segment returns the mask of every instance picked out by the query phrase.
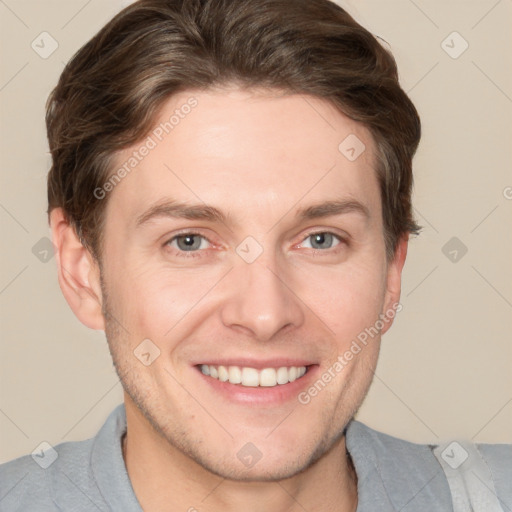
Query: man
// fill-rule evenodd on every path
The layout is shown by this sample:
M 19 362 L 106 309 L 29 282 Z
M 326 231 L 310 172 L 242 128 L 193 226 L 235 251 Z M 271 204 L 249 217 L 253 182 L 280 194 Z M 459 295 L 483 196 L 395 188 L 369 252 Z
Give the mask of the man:
M 114 410 L 95 439 L 56 445 L 57 459 L 43 470 L 28 455 L 0 467 L 2 510 L 226 511 L 392 511 L 452 510 L 452 492 L 457 489 L 457 470 L 451 473 L 431 446 L 413 444 L 375 431 L 353 419 L 370 386 L 381 340 L 400 308 L 400 284 L 409 235 L 419 232 L 411 212 L 412 160 L 421 135 L 417 111 L 399 86 L 394 58 L 341 8 L 326 0 L 140 0 L 121 12 L 73 57 L 48 102 L 47 125 L 53 164 L 48 177 L 49 214 L 61 289 L 75 315 L 89 328 L 105 330 L 114 365 L 124 388 L 125 403 Z M 485 445 L 470 453 L 483 486 L 477 493 L 487 510 L 511 509 L 512 446 Z

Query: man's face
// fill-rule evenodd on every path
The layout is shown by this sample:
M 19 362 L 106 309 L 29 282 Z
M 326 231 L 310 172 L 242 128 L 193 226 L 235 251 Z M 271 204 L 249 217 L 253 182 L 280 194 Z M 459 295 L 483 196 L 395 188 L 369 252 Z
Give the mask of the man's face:
M 397 298 L 389 290 L 391 280 L 397 280 L 393 264 L 386 262 L 379 190 L 374 165 L 374 146 L 368 130 L 337 112 L 329 103 L 307 96 L 272 96 L 235 90 L 181 93 L 166 103 L 150 137 L 157 143 L 129 174 L 110 192 L 104 231 L 103 284 L 107 339 L 125 390 L 127 413 L 155 427 L 147 430 L 167 451 L 177 449 L 217 475 L 237 479 L 267 479 L 288 477 L 304 469 L 336 444 L 345 426 L 361 403 L 369 387 L 378 356 L 381 334 L 374 335 L 341 370 L 333 371 L 334 364 L 366 328 L 372 327 Z M 340 143 L 349 135 L 357 137 L 367 148 L 357 159 Z M 201 372 L 201 365 L 213 366 L 224 380 L 223 365 L 235 382 L 242 376 L 247 385 L 225 382 Z M 196 207 L 190 218 L 172 214 L 171 203 Z M 182 114 L 167 135 L 157 126 L 171 118 L 177 108 Z M 299 212 L 326 202 L 342 203 L 341 208 L 323 210 L 309 210 L 309 216 Z M 117 170 L 145 141 L 117 155 Z M 223 219 L 198 214 L 208 206 L 222 212 Z M 332 379 L 309 394 L 308 390 L 328 372 Z M 305 366 L 306 374 L 287 384 L 273 384 L 301 374 Z M 194 108 L 182 108 L 192 96 L 198 103 Z

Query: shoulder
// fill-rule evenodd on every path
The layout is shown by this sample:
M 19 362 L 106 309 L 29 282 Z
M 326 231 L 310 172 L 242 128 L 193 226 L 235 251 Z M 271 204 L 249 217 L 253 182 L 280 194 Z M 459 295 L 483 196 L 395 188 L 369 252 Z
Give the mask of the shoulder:
M 353 457 L 356 467 L 358 457 L 362 474 L 369 484 L 382 486 L 386 496 L 394 508 L 402 510 L 426 510 L 431 509 L 452 511 L 452 494 L 449 483 L 442 465 L 436 456 L 435 451 L 447 458 L 452 452 L 445 452 L 454 441 L 441 442 L 434 444 L 418 444 L 376 430 L 356 420 L 352 420 L 347 427 L 347 448 Z M 512 480 L 512 445 L 504 444 L 473 444 L 465 442 L 460 445 L 468 448 L 473 445 L 473 450 L 470 455 L 484 460 L 490 471 L 496 494 L 500 501 L 508 506 L 512 505 L 512 490 L 510 484 Z M 461 473 L 466 469 L 461 466 L 457 470 Z
M 482 456 L 492 473 L 497 488 L 503 489 L 503 491 L 508 490 L 510 502 L 510 508 L 512 511 L 512 444 L 476 444 Z
M 347 427 L 346 436 L 347 448 L 351 455 L 358 475 L 358 493 L 364 503 L 361 510 L 371 510 L 379 503 L 385 503 L 386 507 L 380 510 L 400 510 L 404 512 L 430 511 L 431 510 L 451 512 L 451 492 L 443 471 L 429 445 L 410 442 L 376 430 L 356 420 L 352 420 Z
M 53 447 L 47 443 L 42 444 L 36 451 L 0 465 L 0 511 L 5 512 L 25 511 L 84 510 L 108 510 L 109 492 L 115 494 L 116 490 L 114 483 L 121 481 L 120 494 L 124 495 L 129 505 L 124 510 L 133 510 L 129 484 L 124 481 L 123 477 L 128 481 L 121 452 L 120 438 L 126 425 L 124 409 L 122 405 L 114 409 L 96 436 L 87 440 L 61 443 Z
M 90 453 L 93 439 L 83 441 L 62 443 L 54 447 L 46 446 L 30 455 L 26 455 L 0 465 L 0 511 L 7 511 L 27 510 L 36 511 L 42 511 L 57 510 L 54 493 L 55 488 L 61 488 L 66 485 L 66 480 L 70 486 L 78 486 L 85 488 L 90 487 L 87 459 Z
M 402 470 L 399 474 L 403 473 L 404 477 L 412 476 L 419 471 L 428 471 L 441 469 L 432 451 L 436 445 L 420 444 L 405 440 L 376 430 L 356 420 L 352 420 L 347 427 L 347 443 L 358 453 L 365 456 L 375 462 L 382 471 L 392 470 L 397 478 L 396 470 Z

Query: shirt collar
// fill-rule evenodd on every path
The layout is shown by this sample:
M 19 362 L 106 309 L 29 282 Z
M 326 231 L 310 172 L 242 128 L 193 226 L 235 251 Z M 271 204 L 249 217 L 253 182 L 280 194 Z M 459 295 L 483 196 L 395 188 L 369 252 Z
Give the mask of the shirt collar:
M 105 501 L 112 510 L 122 510 L 128 512 L 142 512 L 142 508 L 138 502 L 128 475 L 122 452 L 121 439 L 127 428 L 125 405 L 122 403 L 111 412 L 107 420 L 96 436 L 92 449 L 91 458 L 91 469 L 97 486 Z
M 403 469 L 403 461 L 398 457 L 389 457 L 389 446 L 382 442 L 381 437 L 392 437 L 374 431 L 362 423 L 352 419 L 345 428 L 346 447 L 352 459 L 357 475 L 358 504 L 356 512 L 379 510 L 379 512 L 393 512 L 397 510 L 389 494 L 390 482 L 396 482 L 397 476 Z M 92 448 L 91 459 L 91 466 L 94 479 L 105 501 L 112 509 L 130 512 L 143 512 L 138 502 L 129 478 L 122 453 L 122 438 L 127 428 L 125 407 L 123 402 L 113 410 L 96 437 Z M 422 481 L 425 477 L 428 467 L 419 464 L 418 470 Z M 381 470 L 382 454 L 387 460 L 385 473 Z M 438 492 L 446 489 L 439 487 Z M 421 462 L 421 458 L 414 463 Z M 381 454 L 377 453 L 380 448 Z

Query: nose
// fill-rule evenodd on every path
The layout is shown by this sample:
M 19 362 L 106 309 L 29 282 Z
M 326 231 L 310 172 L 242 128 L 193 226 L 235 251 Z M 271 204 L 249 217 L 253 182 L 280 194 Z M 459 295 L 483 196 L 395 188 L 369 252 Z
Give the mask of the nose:
M 304 320 L 303 304 L 293 291 L 293 281 L 287 273 L 279 270 L 275 264 L 270 265 L 269 259 L 259 259 L 252 263 L 240 262 L 230 274 L 229 286 L 232 291 L 225 300 L 221 309 L 221 317 L 225 326 L 246 334 L 259 341 L 271 340 L 276 334 L 287 329 L 300 327 Z

